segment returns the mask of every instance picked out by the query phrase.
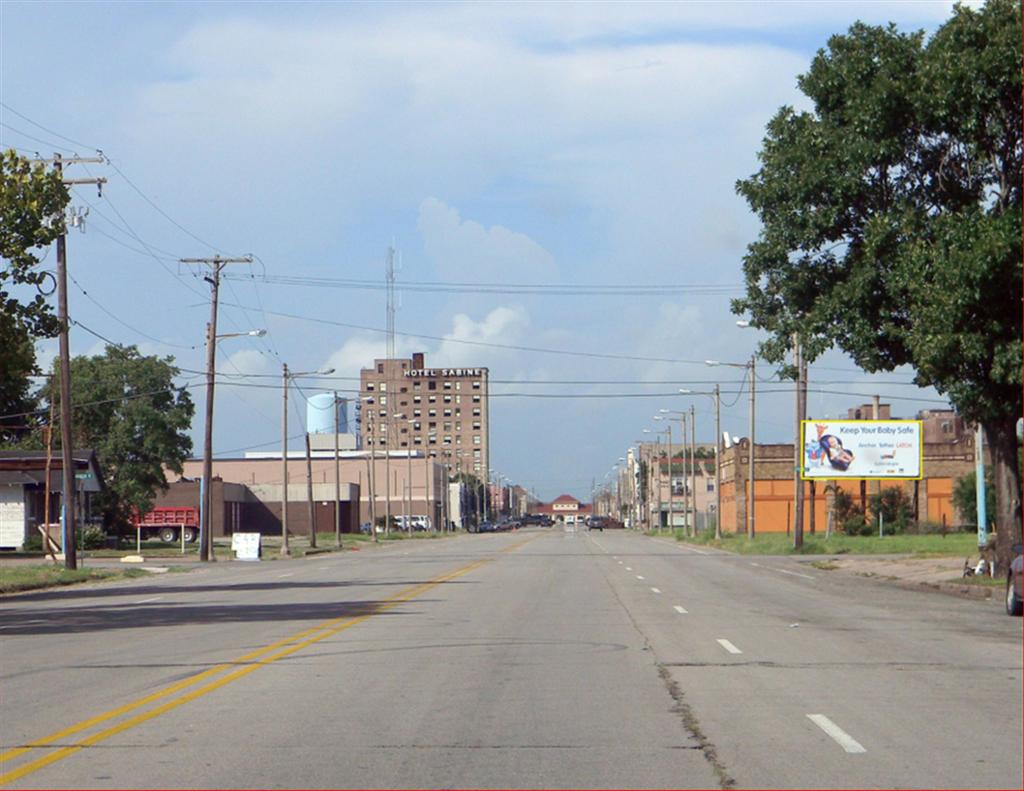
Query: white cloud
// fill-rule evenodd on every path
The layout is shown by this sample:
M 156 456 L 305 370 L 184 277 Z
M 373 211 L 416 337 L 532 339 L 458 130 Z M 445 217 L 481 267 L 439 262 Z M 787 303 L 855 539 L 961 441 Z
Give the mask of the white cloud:
M 487 228 L 475 221 L 462 219 L 458 210 L 431 196 L 420 204 L 417 227 L 423 240 L 425 249 L 440 276 L 447 279 L 472 277 L 488 281 L 508 281 L 517 279 L 551 281 L 556 270 L 553 256 L 528 236 L 498 225 Z

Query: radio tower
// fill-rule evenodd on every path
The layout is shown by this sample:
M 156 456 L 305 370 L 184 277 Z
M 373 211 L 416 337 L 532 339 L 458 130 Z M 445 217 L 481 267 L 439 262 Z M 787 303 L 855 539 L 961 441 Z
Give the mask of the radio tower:
M 393 360 L 396 354 L 395 347 L 395 268 L 394 264 L 395 250 L 392 244 L 388 249 L 386 268 L 386 279 L 387 313 L 386 320 L 387 342 L 386 356 L 389 360 Z

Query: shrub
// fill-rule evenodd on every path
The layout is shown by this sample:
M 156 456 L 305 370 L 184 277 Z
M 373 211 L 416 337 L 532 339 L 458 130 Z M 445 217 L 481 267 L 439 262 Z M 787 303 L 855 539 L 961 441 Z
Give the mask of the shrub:
M 34 529 L 29 532 L 23 546 L 23 550 L 32 552 L 37 551 L 42 551 L 42 535 L 36 530 Z
M 83 529 L 80 534 L 81 547 L 88 550 L 104 548 L 106 544 L 106 535 L 104 529 L 99 526 L 88 526 Z
M 912 518 L 912 510 L 910 501 L 903 489 L 896 487 L 882 489 L 877 495 L 871 495 L 869 502 L 869 507 L 872 514 L 873 528 L 872 532 L 877 531 L 880 517 L 884 520 L 884 529 L 891 533 L 899 533 L 904 531 Z

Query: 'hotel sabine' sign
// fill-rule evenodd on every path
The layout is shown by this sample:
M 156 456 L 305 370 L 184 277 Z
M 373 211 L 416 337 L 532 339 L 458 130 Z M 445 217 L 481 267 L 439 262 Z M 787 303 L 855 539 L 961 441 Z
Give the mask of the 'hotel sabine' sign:
M 415 369 L 405 371 L 405 377 L 410 378 L 454 377 L 480 377 L 486 369 L 478 368 L 454 368 L 452 369 Z

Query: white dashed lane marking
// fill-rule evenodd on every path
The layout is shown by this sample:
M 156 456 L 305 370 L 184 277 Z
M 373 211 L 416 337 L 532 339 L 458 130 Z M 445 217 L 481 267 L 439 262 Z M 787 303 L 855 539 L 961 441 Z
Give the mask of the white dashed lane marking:
M 160 596 L 156 596 L 135 602 L 137 604 L 142 604 L 149 603 L 161 600 L 164 597 Z
M 643 580 L 646 578 L 642 577 L 644 576 L 638 575 L 635 577 L 639 580 Z
M 288 573 L 284 574 L 278 575 L 278 578 L 284 578 L 293 576 L 293 573 Z
M 657 588 L 652 586 L 651 591 L 656 594 L 660 594 L 661 593 L 660 589 Z
M 866 749 L 827 717 L 821 714 L 807 714 L 806 716 L 841 746 L 848 753 L 865 753 Z
M 677 613 L 682 614 L 686 614 L 689 612 L 681 606 L 677 605 L 676 604 L 673 608 Z
M 733 654 L 742 654 L 742 651 L 739 649 L 727 639 L 717 639 L 717 641 L 724 649 Z

